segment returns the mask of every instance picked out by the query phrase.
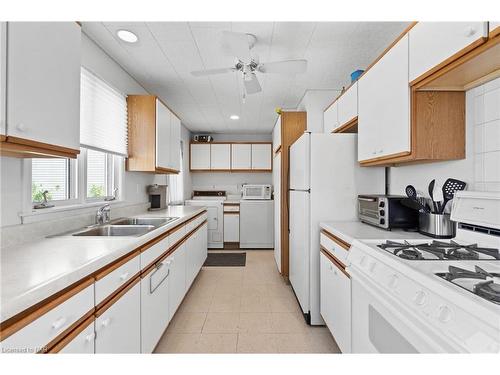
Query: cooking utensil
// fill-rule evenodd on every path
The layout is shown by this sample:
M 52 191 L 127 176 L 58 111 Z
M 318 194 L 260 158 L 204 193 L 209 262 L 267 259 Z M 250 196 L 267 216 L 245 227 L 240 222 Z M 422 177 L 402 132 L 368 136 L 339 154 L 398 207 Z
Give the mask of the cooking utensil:
M 428 192 L 430 197 L 432 201 L 433 207 L 433 213 L 435 214 L 439 212 L 438 205 L 436 201 L 434 199 L 434 195 L 435 179 L 433 179 L 429 184 L 428 188 Z
M 453 199 L 455 193 L 458 191 L 464 190 L 467 184 L 463 181 L 451 178 L 448 178 L 445 182 L 442 187 L 443 197 L 444 199 L 440 209 L 440 213 L 442 214 L 444 212 L 446 205 L 449 201 Z
M 419 202 L 418 200 L 410 198 L 405 198 L 401 200 L 401 204 L 409 208 L 413 209 L 417 211 L 422 211 L 426 212 L 426 207 Z
M 417 192 L 414 186 L 412 185 L 408 185 L 405 190 L 406 194 L 408 197 L 408 198 L 416 200 L 417 194 Z

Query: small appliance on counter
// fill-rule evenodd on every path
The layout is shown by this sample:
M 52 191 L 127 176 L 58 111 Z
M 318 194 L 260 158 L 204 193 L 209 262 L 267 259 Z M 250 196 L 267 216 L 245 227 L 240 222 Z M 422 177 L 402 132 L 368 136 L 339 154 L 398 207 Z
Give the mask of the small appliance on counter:
M 418 211 L 405 206 L 402 202 L 407 197 L 394 195 L 358 195 L 358 216 L 360 221 L 388 230 L 395 229 L 418 229 Z
M 242 186 L 242 200 L 272 200 L 272 185 L 266 184 L 246 184 Z
M 149 195 L 149 200 L 151 204 L 150 211 L 162 210 L 167 208 L 167 185 L 161 185 L 156 184 L 152 185 L 148 185 L 147 192 Z

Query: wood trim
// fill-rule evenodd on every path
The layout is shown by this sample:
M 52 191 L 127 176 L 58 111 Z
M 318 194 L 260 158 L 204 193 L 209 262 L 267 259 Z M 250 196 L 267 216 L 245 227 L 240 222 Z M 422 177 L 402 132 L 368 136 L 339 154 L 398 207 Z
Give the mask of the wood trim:
M 274 152 L 275 156 L 276 155 L 281 152 L 282 147 L 283 146 L 279 145 Z
M 490 31 L 489 32 L 489 38 L 493 38 L 496 37 L 500 35 L 500 26 L 497 26 L 496 28 Z
M 358 116 L 353 117 L 353 118 L 342 125 L 333 130 L 332 133 L 358 133 Z
M 2 142 L 6 141 L 7 137 L 5 135 L 1 134 L 0 135 L 0 142 Z
M 390 164 L 395 162 L 394 160 L 399 158 L 401 157 L 405 157 L 411 155 L 411 151 L 403 151 L 405 152 L 401 152 L 397 153 L 374 158 L 360 161 L 359 162 L 360 165 L 365 166 L 381 164 L 386 163 Z
M 122 285 L 121 285 L 111 293 L 99 303 L 96 305 L 95 309 L 97 310 L 101 308 L 105 305 L 111 300 L 125 288 L 135 279 L 140 276 L 141 272 L 140 269 L 135 275 L 130 278 L 127 282 Z
M 99 281 L 100 280 L 112 272 L 128 262 L 134 258 L 140 255 L 140 250 L 134 250 L 133 252 L 129 253 L 103 268 L 95 273 L 95 281 Z
M 202 142 L 197 142 L 192 140 L 191 139 L 190 144 L 231 144 L 229 145 L 236 144 L 271 144 L 272 146 L 272 141 L 222 141 Z
M 88 277 L 80 281 L 45 299 L 20 313 L 1 323 L 0 324 L 0 341 L 4 340 L 21 329 L 64 302 L 94 283 L 94 277 Z
M 412 81 L 410 82 L 410 86 L 420 86 L 419 82 L 420 82 L 430 77 L 437 72 L 442 69 L 449 64 L 455 61 L 461 57 L 465 55 L 479 46 L 485 43 L 489 39 L 486 37 L 481 37 L 461 50 L 457 52 L 443 61 Z
M 226 215 L 238 215 L 239 217 L 240 213 L 239 211 L 224 211 L 223 214 Z
M 80 325 L 89 320 L 93 321 L 95 320 L 94 316 L 95 308 L 93 308 L 74 323 L 71 325 L 55 338 L 45 345 L 44 350 L 37 353 L 51 353 L 54 348 L 58 346 L 60 342 L 66 342 L 56 351 L 59 351 L 65 346 L 79 333 L 89 325 L 86 326 L 73 336 L 72 334 L 74 330 L 80 329 Z M 68 339 L 67 337 L 72 337 Z
M 111 299 L 110 299 L 103 305 L 100 304 L 96 309 L 95 316 L 97 318 L 99 317 L 117 301 L 124 295 L 133 287 L 140 281 L 140 275 L 137 275 L 124 287 L 117 293 L 114 294 Z
M 347 271 L 346 270 L 346 266 L 336 258 L 336 257 L 323 247 L 321 246 L 320 250 L 336 267 L 345 275 L 350 279 L 351 277 Z
M 54 354 L 58 353 L 65 347 L 91 324 L 93 324 L 95 320 L 92 310 L 92 315 L 87 318 L 73 330 L 60 341 L 53 346 L 48 352 L 50 354 Z
M 320 233 L 323 234 L 333 241 L 338 245 L 345 249 L 347 251 L 349 251 L 350 250 L 351 244 L 348 243 L 334 235 L 322 228 Z
M 223 203 L 223 206 L 240 206 L 240 203 Z
M 50 149 L 37 147 L 29 145 L 16 143 L 10 141 L 11 137 L 5 137 L 5 140 L 0 143 L 0 155 L 14 157 L 25 157 L 29 158 L 36 157 L 51 158 L 49 157 L 60 158 L 71 158 L 75 159 L 80 151 L 73 153 L 62 152 L 57 150 Z
M 67 154 L 71 154 L 78 155 L 81 151 L 78 149 L 74 149 L 66 147 L 45 143 L 23 138 L 11 136 L 7 136 L 7 142 L 34 147 Z
M 155 173 L 162 174 L 179 174 L 180 172 L 179 170 L 171 169 L 172 168 L 155 167 Z

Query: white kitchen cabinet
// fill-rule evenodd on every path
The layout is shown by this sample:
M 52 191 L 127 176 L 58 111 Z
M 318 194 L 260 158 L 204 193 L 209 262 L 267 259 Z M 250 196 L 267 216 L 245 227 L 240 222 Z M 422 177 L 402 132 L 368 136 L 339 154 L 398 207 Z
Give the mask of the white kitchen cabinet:
M 95 354 L 95 334 L 94 319 L 92 318 L 82 326 L 83 330 L 62 348 L 57 352 L 64 354 Z
M 242 200 L 240 203 L 240 248 L 272 248 L 274 245 L 274 202 L 271 200 Z
M 277 150 L 281 145 L 281 116 L 278 116 L 278 118 L 273 129 L 272 135 L 273 145 L 273 153 L 277 151 Z
M 320 252 L 320 308 L 321 314 L 327 326 L 331 332 L 342 353 L 351 353 L 351 285 L 350 278 L 340 268 L 340 266 L 335 263 L 324 254 Z
M 138 282 L 101 314 L 97 313 L 95 324 L 96 333 L 95 348 L 95 353 L 140 353 L 141 349 L 141 286 Z
M 169 292 L 169 315 L 171 320 L 184 297 L 186 290 L 186 246 L 184 242 L 166 259 L 170 262 L 170 272 L 169 279 L 170 277 Z
M 336 101 L 328 107 L 324 113 L 324 133 L 330 134 L 328 133 L 330 133 L 339 126 L 338 115 L 338 101 Z
M 170 143 L 169 141 L 170 147 L 170 168 L 177 171 L 180 171 L 180 163 L 181 141 L 181 121 L 176 115 L 171 112 L 170 115 Z
M 75 22 L 8 22 L 7 27 L 7 40 L 8 44 L 7 65 L 7 136 L 76 150 L 80 149 L 80 85 L 81 63 L 81 27 Z
M 337 107 L 338 115 L 338 127 L 339 127 L 353 120 L 358 114 L 358 82 L 356 82 L 351 86 L 350 86 L 344 94 L 339 97 Z
M 0 136 L 6 135 L 6 113 L 5 109 L 6 101 L 6 28 L 7 22 L 0 22 Z
M 232 154 L 231 159 L 231 169 L 236 170 L 250 170 L 252 161 L 252 153 L 251 144 L 243 144 L 235 143 L 231 145 L 231 150 Z
M 409 154 L 411 150 L 410 139 L 410 96 L 408 80 L 408 35 L 406 35 L 392 48 L 370 69 L 362 76 L 358 82 L 358 160 L 362 161 L 387 157 L 398 154 Z
M 170 168 L 171 162 L 170 138 L 171 124 L 171 115 L 169 109 L 164 105 L 157 99 L 156 104 L 156 167 L 161 168 Z
M 274 199 L 274 255 L 278 270 L 281 272 L 281 153 L 277 153 L 273 160 L 273 177 Z
M 239 213 L 224 213 L 224 242 L 239 242 Z
M 272 144 L 268 143 L 263 143 L 261 144 L 251 144 L 252 162 L 252 170 L 272 170 Z
M 206 143 L 200 144 L 192 143 L 190 147 L 190 170 L 209 170 L 211 166 L 210 157 L 211 155 L 210 144 Z
M 113 293 L 133 278 L 140 270 L 140 257 L 137 252 L 137 255 L 105 276 L 96 278 L 95 287 L 95 303 L 97 305 L 103 301 Z
M 467 47 L 473 43 L 480 41 L 483 38 L 488 36 L 488 27 L 487 22 L 418 22 L 409 32 L 409 81 L 412 81 Z
M 210 170 L 230 170 L 231 166 L 231 144 L 227 143 L 228 144 L 211 144 L 210 157 Z
M 152 353 L 156 345 L 170 322 L 169 305 L 170 268 L 171 264 L 167 258 L 158 262 L 153 269 L 146 274 L 141 276 L 141 353 Z

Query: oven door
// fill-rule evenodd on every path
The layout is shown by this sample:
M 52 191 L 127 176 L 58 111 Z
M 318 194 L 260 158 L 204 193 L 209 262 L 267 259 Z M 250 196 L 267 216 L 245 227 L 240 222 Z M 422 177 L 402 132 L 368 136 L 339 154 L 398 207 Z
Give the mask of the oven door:
M 350 267 L 352 287 L 352 353 L 421 353 L 454 352 L 450 347 L 445 348 L 437 341 L 437 337 L 431 337 L 420 322 L 411 315 L 407 314 L 401 307 L 391 301 L 392 297 L 384 293 L 370 281 Z

